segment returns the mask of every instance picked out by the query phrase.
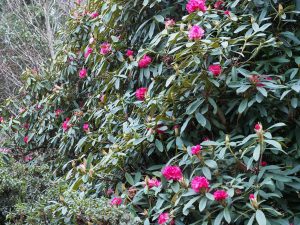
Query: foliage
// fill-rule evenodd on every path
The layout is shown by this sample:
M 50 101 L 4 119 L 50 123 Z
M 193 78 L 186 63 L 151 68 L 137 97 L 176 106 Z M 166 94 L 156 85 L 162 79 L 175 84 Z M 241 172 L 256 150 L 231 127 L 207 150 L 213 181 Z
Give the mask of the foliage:
M 8 99 L 1 112 L 5 119 L 1 124 L 2 130 L 9 138 L 6 145 L 14 149 L 13 154 L 47 154 L 47 149 L 57 149 L 56 161 L 53 167 L 65 174 L 64 178 L 69 182 L 69 195 L 81 193 L 89 199 L 94 194 L 103 195 L 109 187 L 113 187 L 116 194 L 122 197 L 126 206 L 143 220 L 145 225 L 154 224 L 168 214 L 167 223 L 186 224 L 257 224 L 261 225 L 299 223 L 299 181 L 300 133 L 299 102 L 300 83 L 299 79 L 300 49 L 299 17 L 294 1 L 261 0 L 245 0 L 225 1 L 220 7 L 214 6 L 215 1 L 206 1 L 207 10 L 193 12 L 188 14 L 185 8 L 188 1 L 176 0 L 169 1 L 153 0 L 136 1 L 132 0 L 94 1 L 78 5 L 61 36 L 64 40 L 52 67 L 39 72 L 27 70 L 23 76 L 25 85 L 17 99 Z M 209 187 L 197 192 L 190 186 L 196 176 L 206 177 Z M 161 171 L 168 165 L 178 166 L 175 174 L 164 176 Z M 213 195 L 216 190 L 226 190 L 221 201 Z M 74 222 L 77 211 L 77 205 L 70 215 Z M 196 32 L 202 30 L 196 26 L 203 28 L 205 35 Z M 150 181 L 158 187 L 149 187 Z
M 49 173 L 49 166 L 26 166 L 22 164 L 13 160 L 5 161 L 1 154 L 0 157 L 0 175 L 1 173 L 0 182 L 0 208 L 1 216 L 0 221 L 3 222 L 3 218 L 12 210 L 18 202 L 32 202 L 37 200 L 39 196 L 49 185 L 49 181 L 51 176 Z
M 27 204 L 18 204 L 15 211 L 8 216 L 8 225 L 13 224 L 19 225 L 24 224 L 46 224 L 55 225 L 59 224 L 63 225 L 72 224 L 93 224 L 116 225 L 126 225 L 124 224 L 136 225 L 140 224 L 139 218 L 133 218 L 128 211 L 126 211 L 125 207 L 115 207 L 110 205 L 105 197 L 99 198 L 85 196 L 83 192 L 80 194 L 77 192 L 70 192 L 68 191 L 60 193 L 58 189 L 49 189 L 45 195 L 35 203 Z M 22 218 L 19 218 L 20 215 L 27 215 Z M 52 197 L 56 196 L 55 199 Z

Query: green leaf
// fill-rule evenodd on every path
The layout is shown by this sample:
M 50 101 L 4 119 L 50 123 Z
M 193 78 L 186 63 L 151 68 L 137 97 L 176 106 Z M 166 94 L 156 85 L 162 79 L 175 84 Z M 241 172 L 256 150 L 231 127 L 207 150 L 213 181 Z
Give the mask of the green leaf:
M 221 211 L 216 218 L 214 222 L 214 225 L 220 225 L 223 218 L 223 211 Z
M 192 205 L 202 196 L 198 196 L 193 198 L 187 203 L 186 203 L 183 209 L 183 213 L 186 217 L 189 213 L 189 210 L 188 209 L 194 206 Z
M 298 99 L 296 98 L 292 98 L 291 101 L 291 105 L 293 108 L 297 108 L 298 104 Z
M 213 113 L 216 114 L 218 109 L 217 105 L 214 99 L 210 97 L 208 99 L 209 102 L 213 107 L 214 108 Z
M 150 222 L 148 218 L 144 221 L 144 225 L 150 225 Z
M 175 81 L 176 75 L 173 75 L 171 76 L 167 79 L 165 87 L 166 86 L 167 87 L 171 84 L 174 79 Z
M 163 23 L 164 23 L 164 17 L 160 15 L 155 15 L 154 17 L 156 21 Z
M 259 225 L 265 225 L 267 224 L 265 215 L 264 214 L 261 210 L 258 209 L 256 212 L 256 221 L 257 221 Z
M 224 213 L 224 217 L 227 222 L 230 223 L 231 221 L 231 217 L 230 212 L 228 207 L 225 207 L 223 213 Z
M 248 101 L 248 99 L 244 99 L 240 104 L 238 110 L 238 111 L 240 114 L 244 112 L 247 107 Z
M 206 197 L 202 197 L 199 203 L 199 211 L 202 212 L 206 207 L 207 202 L 207 198 Z
M 206 123 L 206 119 L 201 113 L 197 112 L 195 115 L 196 118 L 199 124 L 203 127 L 205 127 Z
M 259 87 L 257 87 L 257 90 L 265 97 L 267 97 L 268 94 L 265 88 Z
M 276 127 L 282 127 L 287 125 L 284 123 L 277 123 L 273 125 L 266 129 L 269 130 Z
M 282 147 L 279 142 L 278 142 L 274 140 L 265 140 L 265 142 L 273 146 L 278 149 L 282 150 Z
M 164 152 L 162 151 L 164 150 L 162 142 L 160 140 L 156 139 L 155 142 L 155 144 L 157 148 L 160 152 Z
M 252 225 L 254 221 L 255 217 L 255 215 L 254 213 L 248 222 L 247 225 Z
M 234 32 L 234 33 L 238 33 L 243 30 L 247 28 L 249 25 L 242 25 L 238 27 Z
M 253 153 L 253 157 L 255 161 L 258 161 L 260 157 L 260 145 L 258 144 L 255 148 Z
M 186 112 L 186 113 L 190 115 L 191 114 L 195 112 L 198 108 L 204 101 L 203 99 L 197 99 L 197 100 L 193 102 L 187 107 Z
M 204 175 L 207 179 L 211 180 L 211 172 L 209 168 L 208 167 L 204 167 L 203 166 L 202 171 Z
M 134 181 L 132 177 L 129 173 L 125 173 L 125 177 L 127 181 L 130 185 L 134 185 Z
M 188 124 L 191 119 L 191 117 L 188 117 L 182 126 L 181 129 L 180 133 L 182 134 L 186 128 Z
M 208 167 L 213 168 L 217 168 L 217 163 L 213 160 L 205 160 L 205 162 L 204 162 Z

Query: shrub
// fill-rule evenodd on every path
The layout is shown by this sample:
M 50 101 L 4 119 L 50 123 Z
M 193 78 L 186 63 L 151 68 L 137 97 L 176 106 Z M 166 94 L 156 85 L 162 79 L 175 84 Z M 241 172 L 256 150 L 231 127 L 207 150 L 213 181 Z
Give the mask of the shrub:
M 2 129 L 10 138 L 6 143 L 28 154 L 33 151 L 37 154 L 46 153 L 48 148 L 58 149 L 55 168 L 61 168 L 69 184 L 69 193 L 82 193 L 88 197 L 94 194 L 103 195 L 109 186 L 124 200 L 124 204 L 147 224 L 236 224 L 259 225 L 299 223 L 299 141 L 299 96 L 300 88 L 299 77 L 300 37 L 294 1 L 259 0 L 213 1 L 187 1 L 180 1 L 145 0 L 142 4 L 134 0 L 118 1 L 92 1 L 79 5 L 62 36 L 64 41 L 61 45 L 54 64 L 50 69 L 34 73 L 27 71 L 24 75 L 27 84 L 21 92 L 23 96 L 16 101 L 8 101 L 2 112 L 4 119 Z M 30 129 L 23 129 L 28 122 Z

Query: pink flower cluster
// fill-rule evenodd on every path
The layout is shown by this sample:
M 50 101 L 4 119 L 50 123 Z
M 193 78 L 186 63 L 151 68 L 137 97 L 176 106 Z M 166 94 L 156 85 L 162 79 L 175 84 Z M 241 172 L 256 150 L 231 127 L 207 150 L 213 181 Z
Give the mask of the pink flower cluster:
M 145 100 L 145 97 L 147 93 L 148 89 L 144 87 L 137 89 L 135 93 L 136 98 L 141 101 Z
M 254 194 L 250 194 L 249 197 L 250 200 L 255 200 L 256 199 Z
M 129 57 L 133 57 L 134 53 L 134 51 L 130 49 L 129 48 L 126 52 L 126 56 Z
M 0 123 L 3 123 L 4 122 L 4 118 L 2 117 L 0 117 Z
M 70 125 L 69 124 L 70 118 L 66 118 L 62 125 L 62 129 L 65 131 L 67 131 L 69 129 Z
M 111 45 L 109 43 L 105 42 L 101 44 L 100 49 L 100 54 L 105 55 L 107 55 L 111 50 Z
M 222 9 L 224 5 L 224 1 L 220 0 L 219 0 L 215 2 L 214 7 L 216 9 Z
M 63 113 L 63 110 L 59 109 L 58 109 L 56 110 L 55 111 L 55 116 L 58 117 L 62 114 L 60 113 Z
M 138 67 L 141 68 L 146 68 L 151 64 L 152 60 L 152 58 L 150 56 L 146 55 L 145 55 L 139 60 L 138 65 Z
M 118 206 L 122 204 L 122 198 L 118 197 L 114 197 L 111 201 L 111 205 L 113 205 Z
M 83 79 L 84 78 L 87 76 L 87 69 L 84 68 L 80 70 L 79 73 L 79 78 Z
M 92 13 L 91 12 L 90 17 L 94 19 L 95 18 L 99 16 L 99 13 L 96 11 Z
M 200 176 L 196 176 L 196 178 L 195 176 L 191 182 L 191 186 L 194 191 L 198 193 L 200 192 L 202 193 L 207 191 L 209 187 L 209 181 L 204 177 Z
M 165 24 L 165 28 L 168 29 L 170 27 L 174 26 L 176 23 L 174 19 L 166 19 Z
M 189 1 L 186 6 L 186 8 L 188 12 L 188 13 L 192 13 L 196 11 L 200 11 L 205 12 L 207 9 L 205 3 L 206 0 L 189 0 Z
M 87 123 L 86 122 L 83 126 L 84 133 L 85 132 L 89 132 L 89 124 Z
M 153 178 L 149 180 L 148 179 L 147 184 L 149 189 L 151 189 L 153 187 L 159 187 L 161 184 L 161 182 L 155 178 Z
M 222 201 L 228 198 L 228 193 L 224 190 L 219 190 L 215 191 L 213 195 L 214 195 L 214 199 L 217 201 Z
M 261 122 L 260 124 L 259 122 L 255 124 L 254 128 L 255 132 L 260 133 L 258 132 L 262 132 L 263 128 Z
M 89 47 L 88 46 L 84 55 L 85 59 L 86 58 L 93 52 L 93 49 Z
M 162 225 L 160 224 L 166 224 L 170 219 L 169 213 L 161 213 L 158 218 L 158 224 Z
M 214 64 L 209 66 L 209 71 L 216 77 L 220 75 L 222 71 L 222 66 L 221 68 L 220 64 Z
M 201 39 L 204 35 L 204 31 L 205 32 L 201 27 L 197 25 L 193 25 L 189 30 L 189 32 L 188 36 L 190 40 L 197 40 Z
M 163 176 L 168 180 L 172 180 L 177 181 L 181 180 L 183 177 L 182 171 L 181 171 L 180 167 L 176 166 L 166 166 L 162 171 Z
M 202 148 L 202 146 L 200 145 L 195 145 L 197 146 L 192 146 L 191 149 L 191 154 L 193 155 L 197 155 L 199 152 L 200 154 L 200 152 Z
M 28 144 L 29 142 L 29 137 L 27 136 L 26 135 L 23 139 L 24 143 Z

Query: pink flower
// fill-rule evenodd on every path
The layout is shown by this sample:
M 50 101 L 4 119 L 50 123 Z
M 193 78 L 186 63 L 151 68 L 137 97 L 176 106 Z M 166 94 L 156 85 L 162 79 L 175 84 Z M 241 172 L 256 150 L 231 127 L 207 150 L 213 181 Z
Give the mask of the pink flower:
M 105 95 L 104 94 L 100 96 L 100 100 L 102 104 L 103 103 L 105 102 Z
M 174 19 L 171 19 L 167 18 L 165 22 L 165 28 L 168 29 L 170 27 L 174 26 L 176 24 Z
M 81 69 L 79 73 L 79 77 L 82 79 L 86 77 L 87 75 L 87 69 L 83 68 L 84 69 Z
M 214 7 L 216 9 L 222 9 L 224 4 L 225 3 L 221 0 L 219 0 L 215 2 Z
M 202 193 L 207 191 L 209 187 L 209 183 L 207 179 L 205 177 L 197 176 L 196 177 L 195 176 L 191 182 L 191 186 L 194 191 L 198 193 L 201 192 L 202 192 Z
M 174 131 L 175 129 L 179 129 L 180 125 L 177 124 L 173 126 Z
M 26 135 L 23 139 L 26 144 L 28 144 L 29 140 L 29 137 L 27 136 Z
M 216 191 L 215 191 L 213 195 L 214 195 L 214 199 L 217 201 L 221 201 L 226 199 L 227 197 L 228 199 L 228 195 L 226 191 L 224 190 L 218 190 Z
M 170 218 L 169 215 L 169 213 L 161 213 L 158 218 L 158 224 L 163 224 L 167 223 Z
M 27 162 L 31 161 L 33 159 L 32 155 L 27 155 L 24 157 L 24 161 Z
M 106 193 L 109 197 L 110 195 L 114 194 L 114 193 L 113 189 L 109 188 L 106 192 Z
M 146 68 L 151 64 L 152 60 L 152 58 L 150 56 L 146 55 L 145 55 L 139 60 L 138 65 L 138 67 L 141 68 Z
M 90 17 L 94 19 L 95 18 L 99 16 L 99 13 L 96 11 L 92 13 L 91 12 Z
M 261 83 L 261 80 L 259 75 L 252 75 L 249 77 L 249 81 L 254 85 L 257 87 L 262 87 L 265 85 Z
M 203 141 L 210 141 L 209 137 L 205 137 L 204 136 Z
M 164 134 L 165 132 L 165 131 L 163 128 L 162 130 L 163 124 L 161 124 L 157 126 L 156 129 L 155 129 L 158 134 Z
M 122 204 L 122 198 L 118 197 L 114 197 L 111 201 L 111 205 L 115 205 L 118 206 Z
M 147 182 L 149 189 L 153 187 L 159 187 L 161 184 L 161 182 L 155 178 L 151 178 L 153 179 L 148 180 L 148 184 Z
M 26 109 L 22 107 L 22 108 L 19 109 L 19 113 L 22 113 L 26 111 Z
M 197 40 L 201 39 L 204 35 L 204 31 L 205 32 L 201 27 L 197 25 L 194 25 L 190 28 L 188 36 L 190 40 Z
M 220 75 L 222 71 L 222 67 L 218 64 L 214 64 L 209 66 L 209 71 L 216 77 Z
M 58 109 L 56 110 L 55 111 L 55 116 L 58 117 L 62 114 L 60 113 L 63 113 L 63 110 L 59 109 Z
M 177 181 L 181 180 L 183 177 L 182 171 L 181 171 L 180 167 L 176 166 L 166 166 L 162 171 L 163 176 L 168 180 L 172 180 Z
M 39 110 L 43 108 L 43 106 L 38 104 L 34 107 L 38 110 Z
M 267 162 L 265 161 L 263 161 L 259 164 L 263 167 L 267 166 Z
M 272 81 L 273 79 L 273 78 L 269 76 L 268 75 L 265 79 L 269 81 Z
M 202 148 L 202 146 L 200 145 L 195 145 L 197 146 L 193 146 L 191 147 L 191 151 L 192 155 L 197 155 L 199 152 L 200 154 L 200 152 Z
M 86 58 L 93 52 L 93 49 L 89 47 L 88 47 L 84 55 L 85 59 Z
M 69 124 L 70 118 L 66 118 L 62 125 L 63 130 L 66 131 L 69 129 L 70 125 Z
M 188 13 L 192 13 L 196 11 L 200 11 L 205 12 L 207 8 L 206 8 L 205 4 L 205 0 L 189 0 L 188 4 L 187 2 L 186 8 L 188 12 Z
M 136 98 L 141 101 L 145 100 L 145 97 L 147 93 L 148 89 L 144 87 L 137 89 L 135 93 Z
M 129 49 L 126 51 L 126 56 L 128 57 L 132 57 L 134 55 L 134 51 Z
M 230 12 L 231 11 L 227 10 L 223 12 L 225 13 L 224 14 L 228 16 L 230 16 Z
M 24 129 L 28 130 L 30 126 L 30 124 L 28 123 L 26 123 L 23 125 Z
M 3 123 L 4 122 L 4 118 L 2 117 L 0 117 L 0 123 Z
M 261 122 L 260 124 L 259 122 L 255 124 L 254 128 L 255 132 L 259 133 L 260 131 L 261 133 L 263 128 L 261 124 Z
M 111 45 L 109 43 L 105 42 L 106 43 L 102 43 L 100 47 L 100 54 L 104 55 L 108 54 L 111 50 Z
M 250 194 L 249 197 L 250 200 L 255 200 L 255 195 L 254 194 Z
M 89 124 L 87 123 L 86 122 L 83 126 L 84 133 L 85 132 L 89 132 Z

